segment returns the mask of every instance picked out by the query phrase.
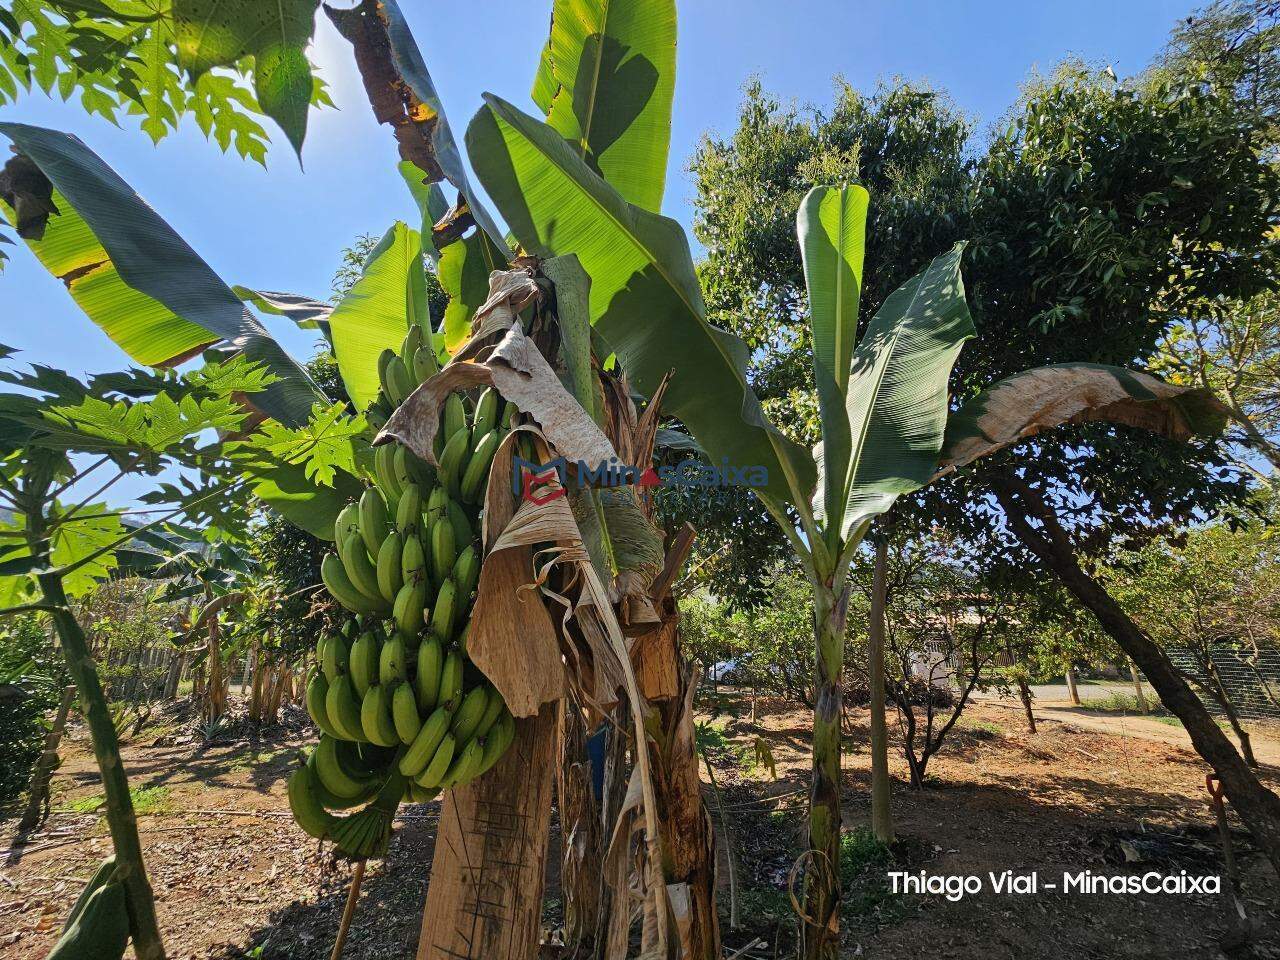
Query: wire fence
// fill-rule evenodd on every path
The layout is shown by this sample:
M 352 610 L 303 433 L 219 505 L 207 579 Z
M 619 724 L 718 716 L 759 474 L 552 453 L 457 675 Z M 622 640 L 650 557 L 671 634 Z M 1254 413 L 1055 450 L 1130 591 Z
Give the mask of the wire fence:
M 1227 698 L 1239 716 L 1252 719 L 1280 719 L 1280 649 L 1261 650 L 1257 654 L 1245 649 L 1219 648 L 1212 651 L 1212 666 L 1227 694 Z M 1212 688 L 1216 682 L 1201 659 L 1186 647 L 1171 647 L 1167 651 L 1174 665 L 1185 674 Z M 1201 688 L 1195 690 L 1211 712 L 1222 714 L 1221 707 L 1213 697 L 1207 696 Z

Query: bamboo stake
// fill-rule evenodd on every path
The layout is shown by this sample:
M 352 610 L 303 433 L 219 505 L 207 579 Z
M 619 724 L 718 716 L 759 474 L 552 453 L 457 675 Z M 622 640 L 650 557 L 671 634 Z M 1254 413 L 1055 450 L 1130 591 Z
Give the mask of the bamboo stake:
M 340 960 L 353 917 L 361 886 L 367 861 L 362 859 L 356 862 L 352 877 L 347 900 L 340 923 L 330 960 Z

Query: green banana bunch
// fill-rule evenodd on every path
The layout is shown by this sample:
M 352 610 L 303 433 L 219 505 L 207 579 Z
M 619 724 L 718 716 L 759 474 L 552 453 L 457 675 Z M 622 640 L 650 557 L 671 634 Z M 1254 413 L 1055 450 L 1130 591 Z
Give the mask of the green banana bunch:
M 321 572 L 326 589 L 349 614 L 340 630 L 327 632 L 316 646 L 314 668 L 306 687 L 306 706 L 320 732 L 319 743 L 288 782 L 289 802 L 295 818 L 308 835 L 329 839 L 352 857 L 378 856 L 385 851 L 397 804 L 432 800 L 440 791 L 473 781 L 500 759 L 514 739 L 515 721 L 498 691 L 467 663 L 465 643 L 482 561 L 481 516 L 492 459 L 514 420 L 514 408 L 489 388 L 473 399 L 454 392 L 443 405 L 434 469 L 396 441 L 374 447 L 370 487 L 341 511 L 334 529 L 336 550 L 323 558 Z M 399 352 L 387 349 L 377 360 L 381 391 L 367 414 L 379 429 L 406 397 L 440 369 L 429 336 L 416 325 L 409 330 Z

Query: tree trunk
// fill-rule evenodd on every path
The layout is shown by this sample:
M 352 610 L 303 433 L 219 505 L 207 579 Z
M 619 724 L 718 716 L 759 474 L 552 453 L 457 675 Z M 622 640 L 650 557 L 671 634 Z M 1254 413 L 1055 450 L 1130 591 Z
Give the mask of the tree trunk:
M 214 615 L 208 620 L 207 631 L 206 685 L 203 713 L 206 720 L 214 720 L 221 717 L 225 709 L 226 681 L 221 660 L 220 639 L 220 626 L 218 617 Z M 212 593 L 206 590 L 206 603 L 212 599 Z
M 888 772 L 886 702 L 884 671 L 885 615 L 887 584 L 887 540 L 881 538 L 876 541 L 869 629 L 868 662 L 868 679 L 870 698 L 871 804 L 871 826 L 875 838 L 886 845 L 894 841 L 891 807 L 891 783 Z
M 89 730 L 103 785 L 106 817 L 117 861 L 118 874 L 126 890 L 132 940 L 137 960 L 163 960 L 165 954 L 155 914 L 153 893 L 146 874 L 135 814 L 120 753 L 117 735 L 83 631 L 70 609 L 60 576 L 54 572 L 37 576 L 45 602 L 58 609 L 52 615 Z M 39 549 L 40 529 L 33 529 L 33 549 Z
M 1081 706 L 1081 699 L 1078 691 L 1075 671 L 1073 666 L 1068 664 L 1065 670 L 1065 677 L 1071 703 L 1075 706 Z
M 556 747 L 556 703 L 546 703 L 536 717 L 517 719 L 515 741 L 490 773 L 465 786 L 453 788 L 444 798 L 416 960 L 530 960 L 538 955 Z
M 1129 667 L 1131 678 L 1135 693 L 1135 701 L 1140 712 L 1145 715 L 1149 713 L 1149 708 L 1145 696 L 1142 681 L 1136 665 L 1131 658 L 1129 662 Z
M 1252 749 L 1250 736 L 1243 726 L 1226 689 L 1216 665 L 1210 656 L 1207 665 L 1207 672 L 1214 688 L 1215 696 L 1236 736 L 1245 760 L 1252 767 L 1257 768 L 1258 764 Z
M 1104 587 L 1081 569 L 1066 533 L 1054 513 L 1037 499 L 1035 493 L 1019 481 L 1003 480 L 995 483 L 995 492 L 1013 532 L 1097 618 L 1100 624 L 1142 670 L 1167 708 L 1181 720 L 1197 751 L 1218 775 L 1227 796 L 1258 845 L 1276 869 L 1280 873 L 1280 796 L 1263 786 L 1158 645 L 1131 620 Z M 1029 516 L 1041 522 L 1041 531 L 1030 526 Z
M 17 829 L 19 834 L 25 834 L 34 830 L 45 819 L 41 812 L 47 810 L 51 777 L 58 761 L 58 749 L 75 695 L 76 690 L 73 685 L 64 688 L 59 706 L 53 723 L 46 737 L 43 751 L 33 771 L 30 782 L 28 803 Z
M 839 874 L 841 817 L 841 734 L 840 727 L 845 620 L 848 597 L 847 585 L 838 596 L 829 584 L 819 584 L 815 591 L 816 677 L 808 835 L 809 857 L 806 870 L 805 913 L 802 924 L 803 956 L 808 960 L 835 960 L 838 951 L 840 897 Z
M 1037 733 L 1037 727 L 1032 705 L 1032 693 L 1027 683 L 1022 679 L 1017 680 L 1019 696 L 1022 703 L 1029 733 L 1033 735 Z

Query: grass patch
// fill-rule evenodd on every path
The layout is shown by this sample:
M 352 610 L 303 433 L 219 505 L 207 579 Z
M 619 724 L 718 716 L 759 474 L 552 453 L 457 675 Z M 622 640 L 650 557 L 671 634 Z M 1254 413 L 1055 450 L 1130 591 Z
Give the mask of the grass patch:
M 167 786 L 133 788 L 129 791 L 135 814 L 140 815 L 161 813 L 167 811 L 170 791 Z M 72 812 L 83 814 L 95 813 L 104 803 L 106 798 L 101 793 L 71 801 L 68 806 Z
M 1090 712 L 1127 715 L 1132 714 L 1143 715 L 1160 722 L 1175 726 L 1181 726 L 1181 721 L 1158 703 L 1153 707 L 1148 703 L 1148 710 L 1144 713 L 1139 707 L 1136 696 L 1114 691 L 1105 697 L 1094 699 L 1084 700 L 1077 709 L 1082 709 Z
M 956 722 L 956 729 L 974 735 L 977 739 L 987 740 L 1002 736 L 1004 731 L 999 725 L 991 721 L 963 716 Z

